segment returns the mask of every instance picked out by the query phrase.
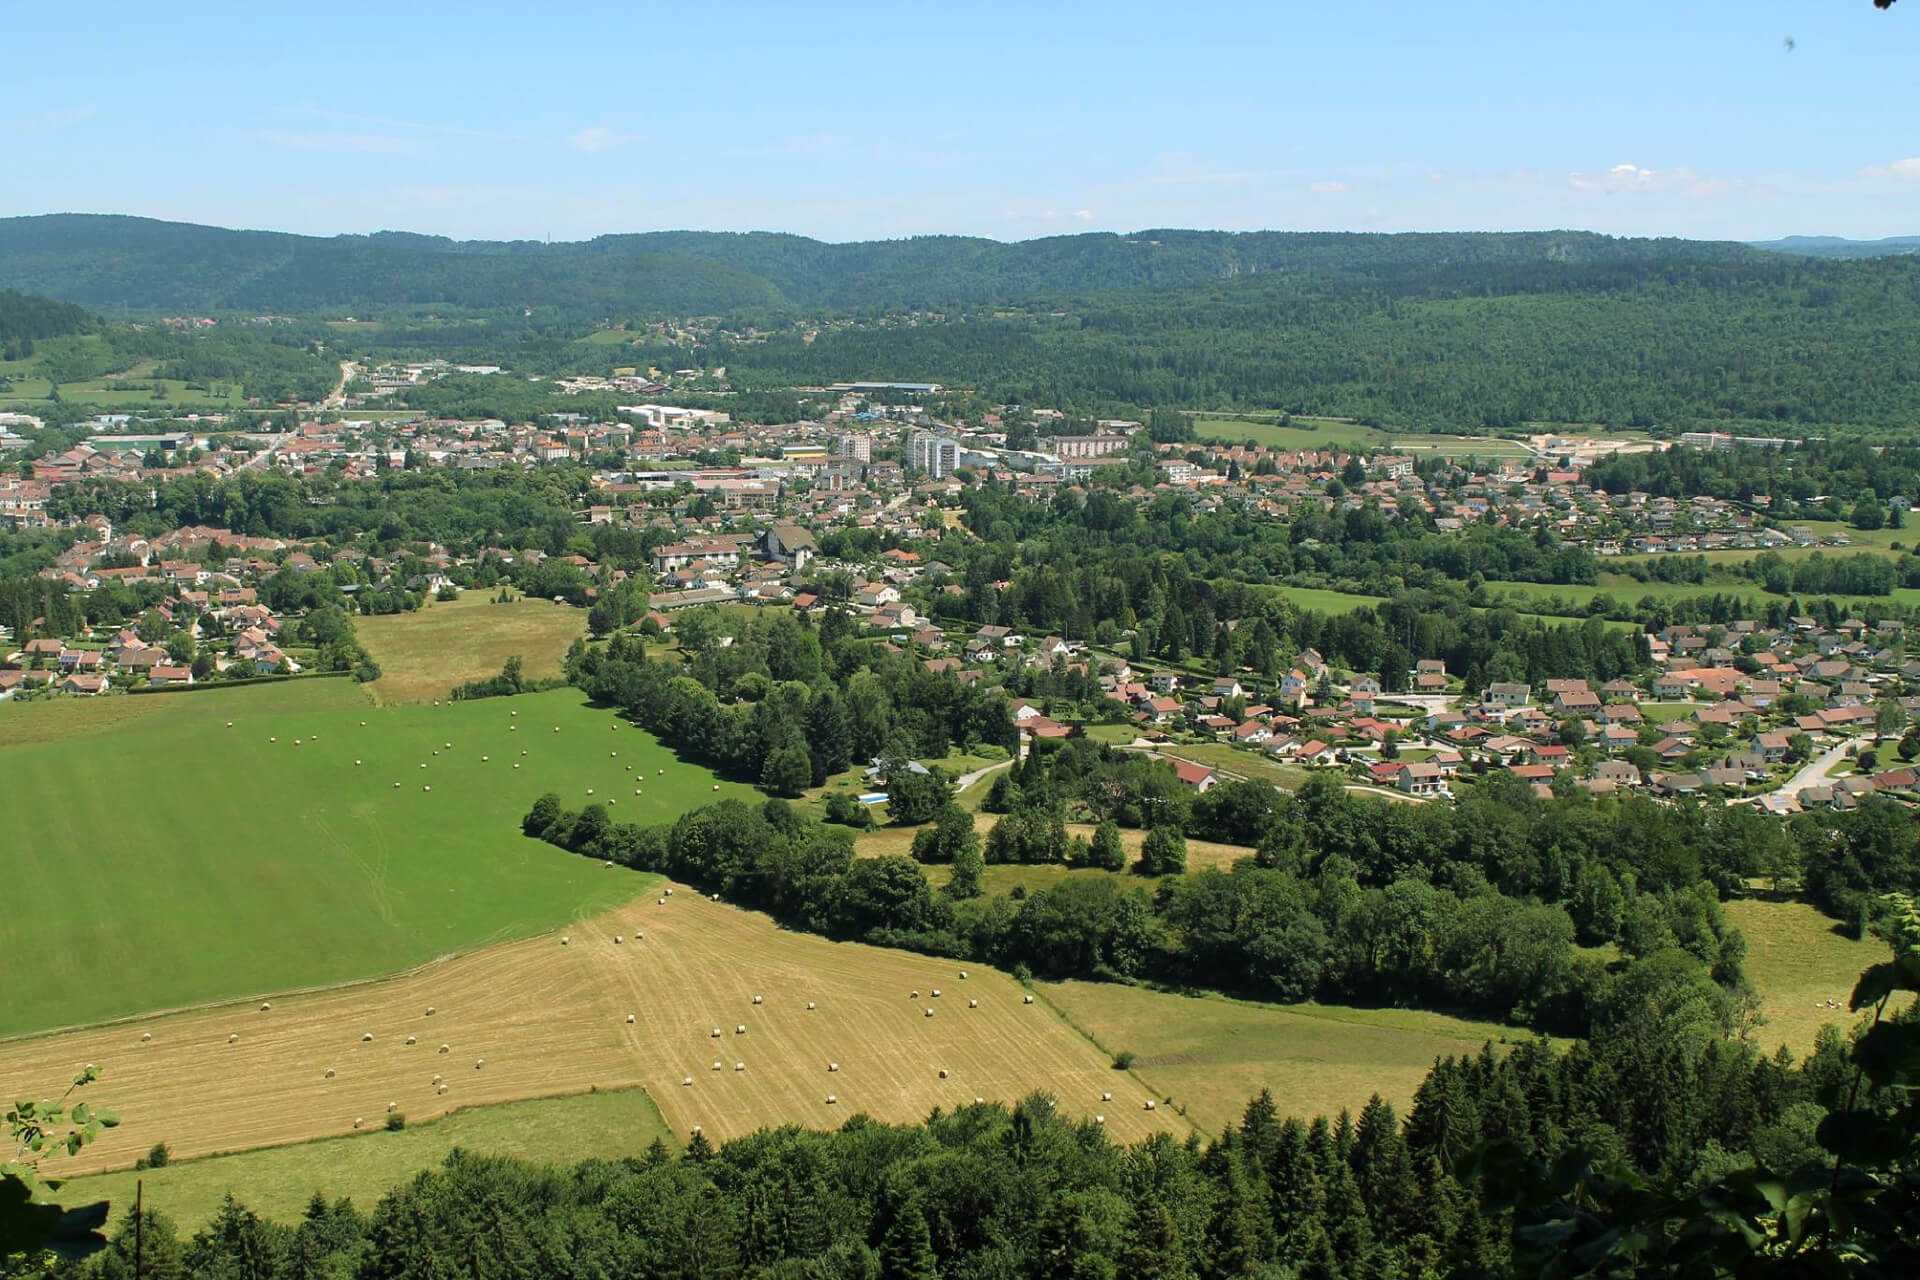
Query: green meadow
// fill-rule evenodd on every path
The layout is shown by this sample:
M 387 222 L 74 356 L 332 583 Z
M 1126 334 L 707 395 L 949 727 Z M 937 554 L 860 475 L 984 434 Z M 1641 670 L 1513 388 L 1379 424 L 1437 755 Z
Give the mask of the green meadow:
M 144 1202 L 187 1230 L 211 1218 L 227 1194 L 269 1219 L 294 1224 L 315 1192 L 329 1199 L 350 1198 L 367 1213 L 382 1194 L 441 1164 L 454 1149 L 568 1167 L 589 1158 L 615 1159 L 641 1154 L 654 1139 L 675 1140 L 646 1091 L 626 1089 L 469 1108 L 398 1131 L 379 1130 L 304 1143 L 171 1163 L 162 1168 L 87 1176 L 64 1182 L 61 1194 L 66 1204 L 111 1200 L 117 1216 L 134 1202 L 136 1180 L 143 1183 Z
M 657 822 L 718 798 L 710 772 L 681 762 L 650 736 L 585 703 L 575 690 L 453 704 L 377 707 L 349 680 L 322 680 L 177 694 L 0 705 L 0 770 L 17 800 L 0 819 L 0 872 L 11 908 L 0 919 L 0 955 L 6 956 L 10 998 L 0 1009 L 0 1036 L 260 993 L 374 977 L 472 947 L 537 932 L 617 904 L 634 892 L 632 877 L 610 877 L 599 864 L 520 836 L 517 821 L 541 792 L 557 791 L 570 806 L 607 798 L 618 820 Z M 751 795 L 747 788 L 720 783 L 720 795 Z
M 1193 424 L 1200 439 L 1230 442 L 1252 441 L 1270 448 L 1300 450 L 1364 448 L 1370 450 L 1400 449 L 1410 453 L 1431 453 L 1451 457 L 1505 458 L 1530 456 L 1527 448 L 1520 442 L 1495 438 L 1430 435 L 1398 435 L 1345 419 L 1295 416 L 1286 423 L 1250 419 L 1197 416 Z

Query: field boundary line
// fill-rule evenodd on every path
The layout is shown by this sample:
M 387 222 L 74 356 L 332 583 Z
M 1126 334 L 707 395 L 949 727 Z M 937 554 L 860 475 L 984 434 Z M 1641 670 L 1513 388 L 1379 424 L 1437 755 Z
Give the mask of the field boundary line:
M 1027 990 L 1032 991 L 1036 999 L 1064 1024 L 1111 1060 L 1117 1055 L 1058 1005 L 1047 992 L 1036 985 L 1030 985 Z M 1136 1068 L 1129 1067 L 1118 1074 L 1132 1077 L 1151 1094 L 1163 1100 L 1171 1097 L 1156 1085 L 1152 1085 Z M 1192 1131 L 1204 1138 L 1208 1136 L 1186 1112 L 1176 1108 L 1176 1112 Z
M 571 919 L 512 938 L 489 937 L 472 945 L 441 954 L 402 969 L 368 977 L 261 992 L 252 995 L 223 997 L 179 1006 L 142 1011 L 101 1020 L 0 1035 L 0 1046 L 44 1039 L 66 1034 L 112 1028 L 142 1021 L 247 1004 L 263 999 L 289 998 L 351 990 L 414 977 L 434 967 L 492 949 L 551 934 L 582 923 L 578 908 Z M 646 895 L 646 889 L 623 901 L 597 912 L 595 916 L 621 911 Z M 657 873 L 639 872 L 659 880 L 666 879 Z

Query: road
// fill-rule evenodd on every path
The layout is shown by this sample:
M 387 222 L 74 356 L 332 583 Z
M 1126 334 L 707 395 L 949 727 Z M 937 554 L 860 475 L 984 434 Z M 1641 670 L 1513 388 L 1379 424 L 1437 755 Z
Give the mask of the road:
M 358 369 L 357 363 L 352 361 L 342 361 L 339 366 L 340 370 L 339 380 L 332 392 L 326 397 L 321 406 L 324 409 L 338 409 L 344 406 L 344 392 L 346 386 Z
M 1824 785 L 1830 780 L 1830 771 L 1847 757 L 1849 747 L 1856 744 L 1842 742 L 1813 759 L 1790 778 L 1787 782 L 1770 794 L 1785 798 L 1795 798 L 1802 789 L 1812 786 Z

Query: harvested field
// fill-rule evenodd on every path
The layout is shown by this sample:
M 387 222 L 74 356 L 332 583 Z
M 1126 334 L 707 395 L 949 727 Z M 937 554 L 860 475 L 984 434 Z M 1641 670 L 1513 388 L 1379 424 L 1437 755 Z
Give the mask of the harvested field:
M 488 590 L 473 589 L 448 602 L 431 601 L 414 613 L 365 617 L 356 621 L 356 634 L 381 667 L 382 677 L 368 686 L 377 701 L 385 704 L 418 702 L 447 697 L 455 684 L 497 676 L 509 657 L 521 656 L 527 680 L 557 677 L 569 645 L 586 634 L 586 611 L 543 599 L 519 598 L 508 604 L 493 604 Z
M 124 1123 L 62 1169 L 70 1174 L 125 1167 L 158 1141 L 183 1158 L 351 1133 L 356 1119 L 377 1128 L 390 1101 L 415 1122 L 468 1106 L 580 1091 L 644 1086 L 676 1134 L 698 1125 L 715 1141 L 784 1123 L 834 1127 L 855 1113 L 903 1123 L 977 1096 L 1004 1101 L 1048 1089 L 1071 1114 L 1104 1113 L 1117 1140 L 1187 1129 L 1171 1111 L 1144 1112 L 1148 1089 L 1111 1066 L 1107 1056 L 1004 974 L 975 966 L 779 931 L 765 916 L 714 903 L 685 888 L 662 904 L 652 895 L 566 930 L 487 949 L 392 979 L 327 992 L 185 1012 L 0 1044 L 0 1094 L 9 1097 L 50 1094 L 87 1061 L 104 1070 L 91 1100 L 120 1111 Z
M 1811 1053 L 1818 1030 L 1829 1022 L 1845 1032 L 1858 1019 L 1844 1007 L 1862 970 L 1890 958 L 1889 947 L 1877 939 L 1852 940 L 1838 932 L 1834 922 L 1806 903 L 1738 900 L 1725 904 L 1726 917 L 1747 939 L 1746 972 L 1762 999 L 1762 1011 L 1767 1021 L 1754 1032 L 1754 1044 L 1769 1054 L 1784 1044 L 1796 1055 Z

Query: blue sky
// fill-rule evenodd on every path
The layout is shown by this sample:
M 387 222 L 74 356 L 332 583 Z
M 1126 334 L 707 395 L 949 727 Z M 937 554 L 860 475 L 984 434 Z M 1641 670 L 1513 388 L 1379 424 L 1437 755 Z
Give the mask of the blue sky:
M 0 93 L 0 214 L 102 211 L 325 234 L 395 228 L 467 237 L 573 239 L 611 231 L 676 228 L 788 230 L 835 240 L 955 232 L 1005 238 L 1162 226 L 1391 230 L 1580 227 L 1621 234 L 1759 238 L 1794 233 L 1920 235 L 1920 0 L 1878 12 L 1868 0 L 1673 0 L 1193 4 L 970 3 L 463 4 L 4 4 L 0 24 L 11 53 Z

